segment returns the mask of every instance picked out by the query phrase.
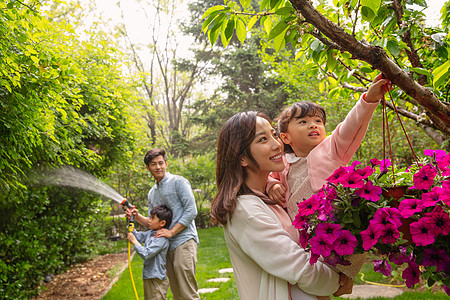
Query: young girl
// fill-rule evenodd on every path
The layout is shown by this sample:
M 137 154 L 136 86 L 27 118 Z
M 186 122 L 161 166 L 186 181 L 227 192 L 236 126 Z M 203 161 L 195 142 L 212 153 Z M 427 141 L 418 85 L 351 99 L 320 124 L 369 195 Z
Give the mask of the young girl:
M 284 157 L 285 169 L 281 172 L 272 172 L 266 188 L 271 199 L 278 202 L 286 209 L 292 221 L 298 212 L 298 203 L 309 198 L 325 184 L 327 179 L 338 167 L 347 165 L 364 137 L 373 113 L 381 99 L 390 87 L 390 82 L 379 74 L 374 80 L 368 90 L 355 105 L 342 123 L 338 125 L 330 136 L 326 137 L 325 127 L 326 117 L 325 111 L 320 105 L 310 102 L 297 102 L 283 111 L 278 118 L 278 129 L 280 133 L 280 137 L 285 145 L 285 153 Z
M 370 119 L 380 100 L 390 87 L 390 82 L 380 75 L 375 77 L 373 83 L 349 113 L 344 121 L 338 125 L 334 132 L 327 138 L 325 129 L 326 117 L 325 111 L 320 105 L 310 102 L 302 102 L 296 103 L 283 111 L 278 119 L 278 127 L 282 141 L 285 145 L 285 153 L 284 157 L 285 169 L 281 172 L 271 172 L 266 188 L 270 198 L 286 208 L 290 218 L 294 220 L 298 212 L 298 203 L 309 198 L 325 184 L 327 179 L 337 168 L 348 164 L 364 137 L 368 127 Z M 365 254 L 358 254 L 348 257 L 352 265 L 346 266 L 338 265 L 337 269 L 353 279 L 357 276 L 365 260 Z
M 220 132 L 218 143 L 216 176 L 218 191 L 211 205 L 211 214 L 214 219 L 223 225 L 224 233 L 234 271 L 238 293 L 241 300 L 268 299 L 274 300 L 317 299 L 313 295 L 340 295 L 351 292 L 352 282 L 345 275 L 340 275 L 321 262 L 311 265 L 309 261 L 310 255 L 298 245 L 298 232 L 292 225 L 288 215 L 280 206 L 274 205 L 264 193 L 269 172 L 281 172 L 284 168 L 282 157 L 282 146 L 274 130 L 266 117 L 255 112 L 238 113 L 228 120 Z

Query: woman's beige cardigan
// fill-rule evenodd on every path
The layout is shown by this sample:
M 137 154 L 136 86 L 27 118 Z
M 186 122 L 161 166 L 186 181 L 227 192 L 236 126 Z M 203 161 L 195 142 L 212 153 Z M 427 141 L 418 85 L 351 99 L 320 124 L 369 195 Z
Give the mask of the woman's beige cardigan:
M 280 221 L 274 213 L 259 197 L 251 195 L 238 196 L 237 206 L 232 217 L 224 227 L 224 233 L 234 271 L 238 293 L 241 300 L 289 300 L 289 283 L 298 286 L 305 294 L 305 299 L 313 299 L 311 295 L 327 296 L 336 292 L 339 287 L 339 275 L 328 266 L 320 262 L 311 265 L 309 261 L 310 255 L 293 240 L 282 226 Z M 285 213 L 283 217 L 289 220 L 289 216 Z

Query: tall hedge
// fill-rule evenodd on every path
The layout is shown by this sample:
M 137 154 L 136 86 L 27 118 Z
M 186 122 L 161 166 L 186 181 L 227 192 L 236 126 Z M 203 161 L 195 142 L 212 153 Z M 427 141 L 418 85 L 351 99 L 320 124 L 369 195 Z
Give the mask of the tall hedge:
M 36 180 L 47 168 L 55 168 L 61 165 L 73 165 L 99 177 L 106 176 L 112 164 L 126 160 L 134 141 L 128 105 L 135 98 L 134 88 L 122 73 L 122 55 L 108 38 L 101 33 L 86 33 L 82 40 L 76 35 L 73 27 L 63 22 L 54 22 L 45 16 L 34 2 L 0 1 L 0 221 L 0 294 L 5 299 L 23 299 L 35 295 L 37 286 L 46 275 L 63 269 L 67 266 L 88 256 L 94 243 L 92 231 L 96 221 L 106 213 L 101 197 L 75 189 L 40 186 Z

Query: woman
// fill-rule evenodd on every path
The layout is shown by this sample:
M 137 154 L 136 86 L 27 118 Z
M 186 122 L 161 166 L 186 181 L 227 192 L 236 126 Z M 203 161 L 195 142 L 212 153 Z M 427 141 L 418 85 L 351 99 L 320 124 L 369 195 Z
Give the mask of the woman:
M 255 112 L 238 113 L 228 120 L 220 132 L 218 143 L 216 178 L 218 186 L 218 192 L 212 203 L 211 210 L 212 217 L 223 225 L 224 233 L 235 275 L 240 300 L 269 299 L 273 300 L 286 299 L 316 299 L 314 295 L 325 296 L 333 294 L 338 296 L 351 291 L 352 282 L 334 271 L 326 265 L 318 262 L 312 266 L 309 262 L 310 255 L 298 245 L 298 232 L 294 229 L 286 212 L 279 205 L 273 205 L 264 193 L 268 176 L 271 171 L 280 172 L 284 169 L 281 143 L 266 116 Z

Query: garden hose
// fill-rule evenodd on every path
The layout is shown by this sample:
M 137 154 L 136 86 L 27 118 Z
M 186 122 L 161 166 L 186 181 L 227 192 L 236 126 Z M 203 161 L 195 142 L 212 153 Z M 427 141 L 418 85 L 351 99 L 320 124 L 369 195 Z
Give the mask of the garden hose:
M 135 295 L 137 300 L 139 300 L 139 298 L 136 289 L 132 272 L 131 261 L 131 243 L 132 242 L 128 241 L 128 264 L 130 275 L 131 280 Z M 132 213 L 131 215 L 128 224 L 128 232 L 131 233 L 134 231 L 134 217 Z M 129 203 L 125 197 L 121 204 L 125 207 L 131 209 L 131 210 L 135 207 Z
M 399 287 L 403 287 L 407 286 L 405 284 L 399 285 L 395 285 L 379 283 L 370 281 L 364 280 L 364 273 L 361 272 L 360 275 L 361 273 L 361 281 L 362 281 L 369 284 L 383 286 L 399 288 Z
M 139 298 L 136 289 L 132 272 L 131 261 L 130 257 L 131 249 L 131 243 L 132 242 L 128 241 L 128 265 L 130 273 L 130 276 L 131 280 L 135 295 L 137 300 L 139 300 Z M 134 230 L 134 219 L 131 215 L 128 226 L 128 230 L 131 234 Z

